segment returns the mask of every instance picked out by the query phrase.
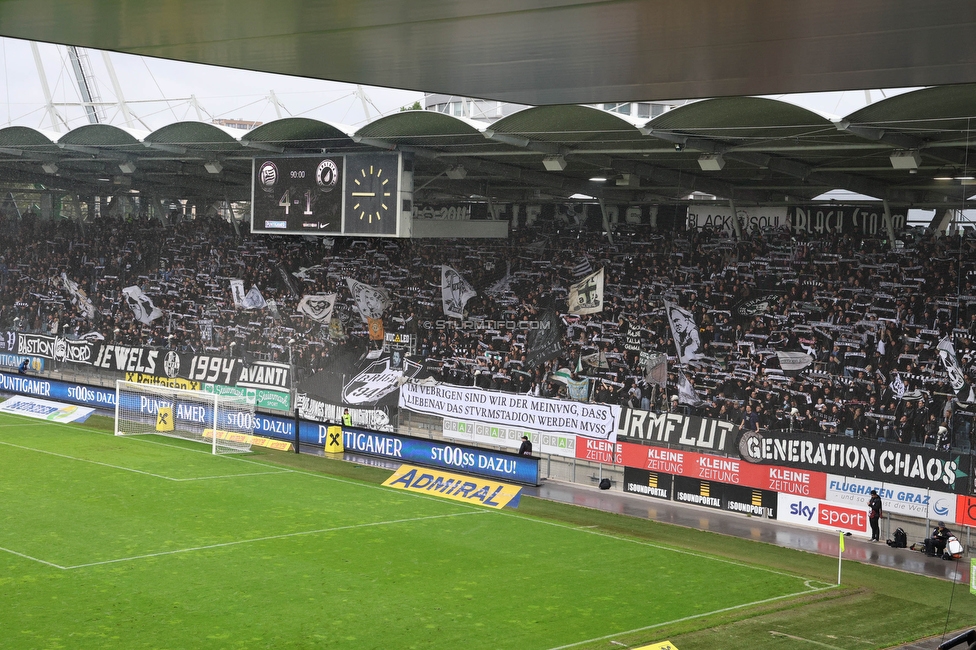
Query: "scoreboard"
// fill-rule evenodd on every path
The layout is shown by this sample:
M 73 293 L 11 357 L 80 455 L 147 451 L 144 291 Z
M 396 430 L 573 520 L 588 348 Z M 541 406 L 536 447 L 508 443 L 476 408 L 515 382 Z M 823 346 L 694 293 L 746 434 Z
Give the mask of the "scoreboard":
M 386 236 L 390 237 L 405 236 L 402 216 L 401 177 L 404 171 L 401 154 L 380 152 L 308 156 L 286 156 L 255 158 L 253 162 L 251 216 L 251 231 L 257 233 L 277 234 Z

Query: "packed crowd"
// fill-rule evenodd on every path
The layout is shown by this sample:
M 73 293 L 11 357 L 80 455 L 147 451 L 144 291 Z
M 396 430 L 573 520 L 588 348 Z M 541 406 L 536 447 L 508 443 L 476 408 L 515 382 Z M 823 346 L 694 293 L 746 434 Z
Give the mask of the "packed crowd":
M 81 226 L 71 221 L 7 220 L 0 227 L 0 328 L 104 338 L 116 342 L 293 362 L 307 374 L 327 371 L 338 346 L 373 346 L 345 278 L 388 290 L 391 299 L 382 316 L 386 332 L 406 332 L 414 337 L 413 359 L 438 380 L 498 390 L 554 396 L 567 392 L 554 370 L 575 381 L 590 378 L 588 399 L 648 410 L 679 409 L 756 428 L 793 428 L 946 447 L 969 444 L 973 407 L 951 387 L 935 346 L 946 337 L 953 343 L 961 368 L 970 370 L 976 349 L 976 258 L 972 239 L 906 232 L 903 247 L 851 234 L 798 238 L 784 229 L 749 234 L 740 242 L 718 231 L 668 233 L 638 232 L 611 240 L 599 232 L 523 229 L 504 241 L 331 239 L 250 235 L 219 219 L 195 219 L 164 226 L 159 220 L 98 220 Z M 704 358 L 679 367 L 664 300 L 677 304 L 695 315 Z M 583 271 L 603 267 L 606 277 L 603 311 L 583 316 L 567 313 L 566 293 Z M 464 320 L 445 317 L 441 300 L 441 265 L 451 265 L 478 291 L 466 304 Z M 533 331 L 549 309 L 556 310 L 562 339 L 558 356 L 530 368 Z M 332 326 L 302 316 L 295 308 L 303 295 L 337 293 Z M 148 325 L 135 320 L 121 289 L 137 284 L 163 313 Z M 235 308 L 228 286 L 234 278 L 258 289 L 268 304 L 260 309 Z M 649 383 L 642 358 L 653 352 L 669 354 L 667 388 Z M 798 371 L 780 367 L 777 352 L 808 352 L 811 363 Z M 693 406 L 677 393 L 681 372 L 704 402 Z M 85 292 L 95 308 L 94 318 L 80 307 L 69 283 Z

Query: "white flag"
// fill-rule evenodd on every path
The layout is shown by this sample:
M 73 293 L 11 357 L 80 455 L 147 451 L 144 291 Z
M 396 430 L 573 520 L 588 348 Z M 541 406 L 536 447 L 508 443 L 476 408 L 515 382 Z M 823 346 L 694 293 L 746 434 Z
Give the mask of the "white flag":
M 814 359 L 809 353 L 777 351 L 776 354 L 782 370 L 784 374 L 796 373 L 813 364 Z
M 471 284 L 461 276 L 459 272 L 450 266 L 442 265 L 442 297 L 443 309 L 445 316 L 455 318 L 463 318 L 463 310 L 469 299 L 477 295 Z
M 246 293 L 242 302 L 242 308 L 247 310 L 252 309 L 261 309 L 265 307 L 267 303 L 260 292 L 256 285 L 252 285 L 251 289 Z
M 67 277 L 66 273 L 62 272 L 61 278 L 65 288 L 71 295 L 71 300 L 72 304 L 76 305 L 85 317 L 89 320 L 93 320 L 95 316 L 95 307 L 84 290 L 80 289 L 78 283 L 71 280 Z
M 134 285 L 121 289 L 127 304 L 132 311 L 136 320 L 147 325 L 157 318 L 161 317 L 163 313 L 142 290 L 140 287 Z
M 381 318 L 383 311 L 390 305 L 390 299 L 388 293 L 384 288 L 367 285 L 350 278 L 346 278 L 350 292 L 364 322 L 371 318 L 376 319 Z
M 237 279 L 232 279 L 230 282 L 230 287 L 235 308 L 242 309 L 245 299 L 245 292 L 243 284 L 243 280 Z
M 684 373 L 680 373 L 678 380 L 678 392 L 679 404 L 683 404 L 695 407 L 702 405 L 703 402 Z
M 584 278 L 579 282 L 570 286 L 567 300 L 568 304 L 568 311 L 573 314 L 588 314 L 601 312 L 603 308 L 604 284 L 604 268 Z
M 337 294 L 333 293 L 331 294 L 325 294 L 307 295 L 303 296 L 297 308 L 300 313 L 320 323 L 326 324 L 331 321 L 335 302 Z
M 699 333 L 692 313 L 671 302 L 664 301 L 672 334 L 677 351 L 677 355 L 680 363 L 688 363 L 703 358 Z
M 896 373 L 893 378 L 889 386 L 896 399 L 902 399 L 906 392 L 906 388 L 899 374 Z

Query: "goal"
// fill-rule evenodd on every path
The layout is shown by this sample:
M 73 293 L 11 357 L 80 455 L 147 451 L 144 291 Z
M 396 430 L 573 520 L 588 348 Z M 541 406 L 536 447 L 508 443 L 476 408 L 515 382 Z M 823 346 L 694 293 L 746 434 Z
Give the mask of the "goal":
M 241 453 L 250 451 L 254 422 L 254 406 L 247 403 L 242 397 L 217 395 L 206 392 L 116 380 L 115 435 L 155 434 L 202 442 L 210 445 L 214 454 Z

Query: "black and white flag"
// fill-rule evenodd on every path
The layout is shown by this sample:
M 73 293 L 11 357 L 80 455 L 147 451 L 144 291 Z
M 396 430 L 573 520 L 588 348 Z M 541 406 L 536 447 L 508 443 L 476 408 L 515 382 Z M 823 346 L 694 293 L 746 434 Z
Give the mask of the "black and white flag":
M 591 262 L 588 257 L 584 254 L 575 265 L 573 270 L 574 276 L 577 280 L 593 273 Z
M 484 291 L 485 294 L 491 297 L 498 297 L 511 290 L 511 265 L 510 261 L 506 261 L 506 272 L 504 276 Z
M 383 311 L 391 304 L 388 292 L 383 287 L 374 287 L 357 281 L 351 278 L 346 278 L 348 287 L 359 312 L 364 322 L 368 322 L 367 319 L 378 319 L 382 317 Z
M 477 295 L 471 284 L 461 276 L 459 272 L 450 266 L 442 265 L 442 285 L 441 283 L 443 309 L 445 316 L 452 318 L 464 318 L 463 310 L 468 300 Z
M 242 308 L 247 310 L 254 309 L 263 309 L 267 304 L 265 300 L 256 285 L 252 285 L 251 289 L 245 294 L 242 304 Z
M 667 355 L 662 353 L 652 353 L 647 356 L 645 364 L 645 379 L 649 385 L 656 385 L 665 390 L 667 381 Z M 645 353 L 641 353 L 642 358 Z
M 906 391 L 906 387 L 898 373 L 895 374 L 889 386 L 890 389 L 895 398 L 901 400 L 904 396 Z
M 956 394 L 959 401 L 968 403 L 976 402 L 976 395 L 970 385 L 966 383 L 964 373 L 959 363 L 952 343 L 948 337 L 943 337 L 937 345 L 938 353 L 940 359 L 948 375 L 951 387 Z
M 580 281 L 570 286 L 567 300 L 569 312 L 573 314 L 588 314 L 601 312 L 603 308 L 604 286 L 604 268 L 584 278 Z
M 95 307 L 87 295 L 84 290 L 80 289 L 78 283 L 71 280 L 67 277 L 66 273 L 62 272 L 61 277 L 63 284 L 65 288 L 71 296 L 71 301 L 89 321 L 95 319 Z
M 703 358 L 699 333 L 692 313 L 671 302 L 664 301 L 665 308 L 676 348 L 679 362 L 683 364 L 692 362 Z
M 208 344 L 212 343 L 214 321 L 211 319 L 198 319 L 198 325 L 200 329 L 200 333 L 201 339 L 204 343 Z
M 133 285 L 122 289 L 125 301 L 133 313 L 134 317 L 140 322 L 148 325 L 154 320 L 162 316 L 163 312 L 157 307 L 153 303 L 150 297 L 145 294 L 140 287 Z
M 703 402 L 686 376 L 682 371 L 678 378 L 678 400 L 679 404 L 683 404 L 694 407 L 702 406 Z
M 299 313 L 312 319 L 320 323 L 327 324 L 331 321 L 335 302 L 337 294 L 325 294 L 307 295 L 303 296 L 297 307 Z
M 237 279 L 232 279 L 230 282 L 230 288 L 234 305 L 238 309 L 242 309 L 245 299 L 245 292 L 243 282 L 243 280 Z

